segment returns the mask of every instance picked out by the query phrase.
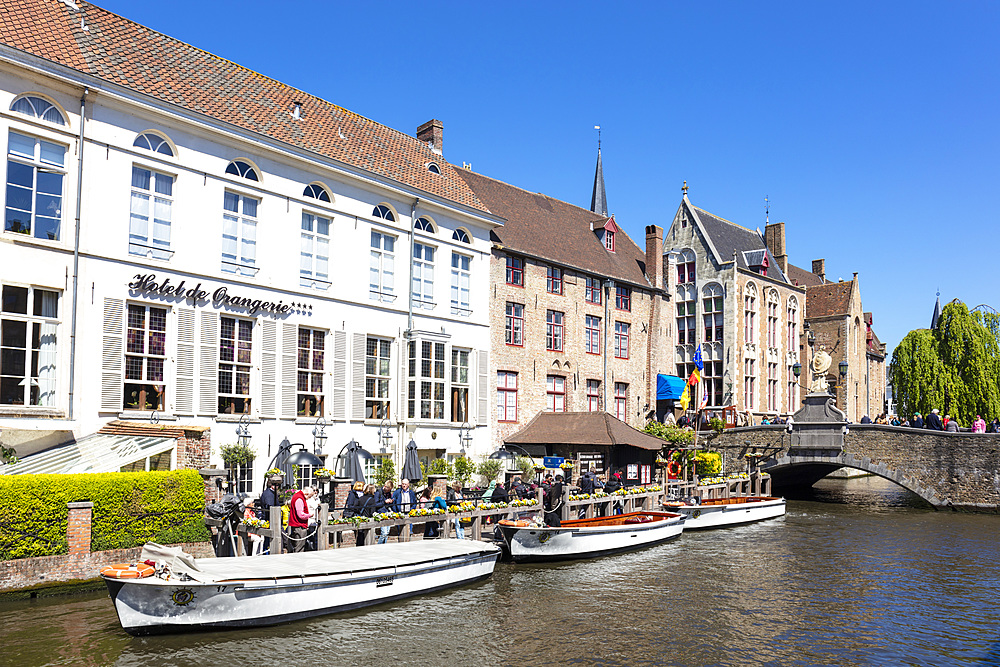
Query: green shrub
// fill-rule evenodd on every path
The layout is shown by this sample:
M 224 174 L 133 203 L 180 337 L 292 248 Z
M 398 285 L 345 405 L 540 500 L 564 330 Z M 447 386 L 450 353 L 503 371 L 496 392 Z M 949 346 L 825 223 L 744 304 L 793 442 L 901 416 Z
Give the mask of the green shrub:
M 717 475 L 721 472 L 722 466 L 721 454 L 719 452 L 701 451 L 697 451 L 695 458 L 696 473 L 700 477 L 712 477 Z
M 162 472 L 112 473 L 65 475 L 32 475 L 0 476 L 0 559 L 5 560 L 67 553 L 67 502 L 93 501 L 91 549 L 95 551 L 135 547 L 149 541 L 164 543 L 208 541 L 209 534 L 203 523 L 204 501 L 204 484 L 200 475 L 192 470 Z
M 396 475 L 394 463 L 392 457 L 389 456 L 379 457 L 379 462 L 375 474 L 375 481 L 378 486 L 384 486 L 386 482 L 391 481 L 396 482 Z
M 461 481 L 463 487 L 467 487 L 475 472 L 476 466 L 472 460 L 465 456 L 462 456 L 455 459 L 453 463 L 454 478 Z
M 643 431 L 648 434 L 664 440 L 669 443 L 671 447 L 682 447 L 690 445 L 694 440 L 695 434 L 693 430 L 688 430 L 650 420 L 646 425 Z
M 484 487 L 497 478 L 500 472 L 505 468 L 502 460 L 486 458 L 480 462 L 476 468 L 476 472 L 481 478 L 481 483 Z

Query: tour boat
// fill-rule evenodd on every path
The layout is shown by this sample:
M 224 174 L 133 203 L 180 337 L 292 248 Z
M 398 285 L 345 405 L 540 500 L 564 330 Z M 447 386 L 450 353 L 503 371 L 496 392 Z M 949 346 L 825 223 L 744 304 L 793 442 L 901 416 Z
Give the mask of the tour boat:
M 551 527 L 524 521 L 501 520 L 499 526 L 512 558 L 517 563 L 536 561 L 552 561 L 591 558 L 642 548 L 678 537 L 684 528 L 685 519 L 682 515 L 672 512 L 641 511 L 625 514 L 594 518 L 563 521 L 559 527 Z
M 252 557 L 195 559 L 180 550 L 147 543 L 137 565 L 122 564 L 102 568 L 102 573 L 123 629 L 133 635 L 185 632 L 202 629 L 265 626 L 372 605 L 473 582 L 490 576 L 501 553 L 496 545 L 470 540 L 439 540 L 393 543 L 331 550 Z
M 666 510 L 682 514 L 686 517 L 685 530 L 694 530 L 718 528 L 753 522 L 783 516 L 786 510 L 786 501 L 782 498 L 763 496 L 747 496 L 724 499 L 711 499 L 692 504 L 681 502 L 668 502 L 663 504 Z

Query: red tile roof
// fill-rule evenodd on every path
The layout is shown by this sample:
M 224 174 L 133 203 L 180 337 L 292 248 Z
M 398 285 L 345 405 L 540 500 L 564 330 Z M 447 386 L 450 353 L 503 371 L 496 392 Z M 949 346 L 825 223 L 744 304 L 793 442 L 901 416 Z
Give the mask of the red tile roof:
M 615 252 L 607 250 L 594 230 L 603 228 L 608 218 L 584 209 L 539 193 L 533 193 L 465 169 L 459 169 L 459 173 L 489 210 L 507 219 L 502 229 L 493 230 L 495 241 L 515 252 L 520 252 L 558 264 L 648 288 L 649 283 L 645 275 L 645 253 L 616 224 Z
M 811 318 L 838 315 L 850 315 L 850 309 L 853 281 L 847 281 L 807 287 L 807 305 L 806 309 L 807 317 Z
M 0 11 L 0 43 L 158 99 L 352 166 L 481 211 L 488 211 L 452 166 L 416 139 L 224 59 L 164 35 L 91 4 L 79 1 L 79 12 L 58 0 L 2 0 Z M 302 103 L 301 119 L 292 118 L 293 103 Z M 433 175 L 425 166 L 433 160 L 443 173 Z
M 790 264 L 788 266 L 787 277 L 795 284 L 802 286 L 812 286 L 825 284 L 825 280 L 812 272 Z

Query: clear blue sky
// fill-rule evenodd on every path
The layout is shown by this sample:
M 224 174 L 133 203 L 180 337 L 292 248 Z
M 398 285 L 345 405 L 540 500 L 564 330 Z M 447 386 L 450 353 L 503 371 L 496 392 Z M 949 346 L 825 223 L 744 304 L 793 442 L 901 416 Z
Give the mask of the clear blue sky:
M 890 351 L 909 330 L 928 326 L 937 288 L 943 302 L 958 297 L 971 307 L 984 302 L 999 309 L 995 260 L 998 231 L 1000 130 L 1000 2 L 667 2 L 645 3 L 535 2 L 280 2 L 242 1 L 144 3 L 102 0 L 100 6 L 410 134 L 431 117 L 444 121 L 444 156 L 455 165 L 470 161 L 477 172 L 589 208 L 596 154 L 596 123 L 602 126 L 607 201 L 619 224 L 642 246 L 645 224 L 668 225 L 678 205 L 684 179 L 697 206 L 749 228 L 764 227 L 764 195 L 771 200 L 771 221 L 785 221 L 789 259 L 807 270 L 814 258 L 825 258 L 828 279 L 860 277 L 864 308 L 874 313 L 875 329 Z

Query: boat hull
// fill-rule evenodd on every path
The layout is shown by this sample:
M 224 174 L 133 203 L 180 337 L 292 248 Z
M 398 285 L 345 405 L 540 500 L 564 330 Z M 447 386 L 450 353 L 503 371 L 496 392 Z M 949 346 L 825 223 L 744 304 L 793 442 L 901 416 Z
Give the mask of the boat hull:
M 501 525 L 503 535 L 515 563 L 556 561 L 583 559 L 605 556 L 640 549 L 680 537 L 685 521 L 683 517 L 673 513 L 643 512 L 648 515 L 664 515 L 663 520 L 646 523 L 607 527 L 572 526 L 570 521 L 560 527 L 525 527 Z
M 687 519 L 685 523 L 685 530 L 700 530 L 720 528 L 760 521 L 783 516 L 786 511 L 786 501 L 782 498 L 771 498 L 769 499 L 738 503 L 713 505 L 715 504 L 689 505 L 677 507 L 670 505 L 669 509 L 684 515 Z
M 360 572 L 342 572 L 324 575 L 294 576 L 256 580 L 229 580 L 206 583 L 194 581 L 164 581 L 155 577 L 131 580 L 105 579 L 123 630 L 133 635 L 159 634 L 210 629 L 265 626 L 360 608 L 475 582 L 491 575 L 501 552 L 494 547 L 486 545 L 478 552 L 378 568 Z

